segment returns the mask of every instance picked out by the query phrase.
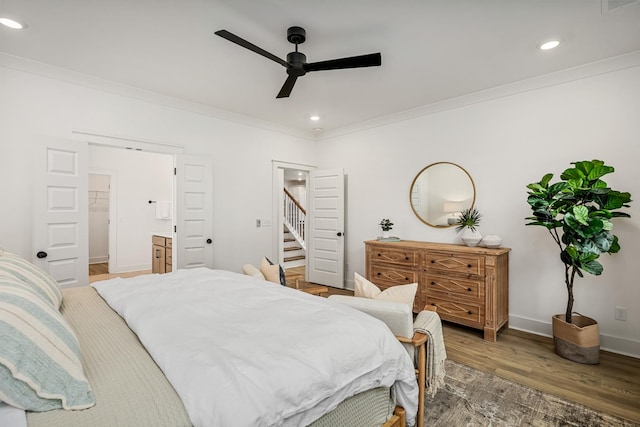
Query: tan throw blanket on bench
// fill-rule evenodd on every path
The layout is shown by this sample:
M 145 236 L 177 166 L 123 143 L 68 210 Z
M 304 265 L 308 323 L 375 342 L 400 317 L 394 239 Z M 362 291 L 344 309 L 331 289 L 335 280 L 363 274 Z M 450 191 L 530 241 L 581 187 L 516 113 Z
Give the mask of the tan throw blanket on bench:
M 179 397 L 158 367 L 120 316 L 110 308 L 91 286 L 63 290 L 62 314 L 75 332 L 80 342 L 85 372 L 98 401 L 94 407 L 80 411 L 57 410 L 37 413 L 27 412 L 28 427 L 64 427 L 163 426 L 170 427 L 191 426 L 191 422 Z
M 441 320 L 438 314 L 432 311 L 422 311 L 417 316 L 414 322 L 414 332 L 419 332 L 428 336 L 426 347 L 427 358 L 426 387 L 426 394 L 431 397 L 434 396 L 440 386 L 444 385 L 445 369 L 446 351 L 443 337 Z

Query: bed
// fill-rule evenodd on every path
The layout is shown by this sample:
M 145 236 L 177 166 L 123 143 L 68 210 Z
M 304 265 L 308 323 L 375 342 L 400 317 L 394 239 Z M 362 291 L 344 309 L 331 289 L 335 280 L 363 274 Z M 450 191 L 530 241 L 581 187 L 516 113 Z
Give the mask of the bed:
M 91 286 L 62 290 L 59 310 L 79 341 L 83 371 L 95 404 L 79 410 L 26 411 L 26 426 L 33 427 L 61 425 L 72 426 L 152 425 L 157 426 L 263 426 L 271 425 L 294 426 L 382 425 L 392 417 L 396 405 L 406 408 L 406 423 L 413 426 L 417 405 L 417 386 L 413 364 L 407 353 L 383 323 L 339 303 L 237 273 L 200 268 L 159 275 L 146 275 L 128 279 L 114 279 L 95 283 Z

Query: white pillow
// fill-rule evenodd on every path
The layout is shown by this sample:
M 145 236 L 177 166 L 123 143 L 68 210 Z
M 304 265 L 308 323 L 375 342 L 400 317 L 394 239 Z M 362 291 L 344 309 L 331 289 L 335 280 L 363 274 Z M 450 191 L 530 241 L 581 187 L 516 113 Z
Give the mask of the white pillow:
M 260 271 L 264 276 L 266 280 L 274 283 L 281 284 L 280 273 L 280 266 L 277 264 L 272 265 L 266 258 L 263 258 L 260 267 Z
M 413 310 L 413 306 L 418 284 L 416 283 L 402 285 L 392 286 L 382 291 L 374 284 L 358 274 L 359 273 L 354 273 L 355 283 L 354 296 L 366 298 L 392 301 L 406 304 Z
M 251 264 L 245 264 L 242 268 L 243 273 L 250 276 L 261 280 L 265 280 L 264 276 L 258 268 Z

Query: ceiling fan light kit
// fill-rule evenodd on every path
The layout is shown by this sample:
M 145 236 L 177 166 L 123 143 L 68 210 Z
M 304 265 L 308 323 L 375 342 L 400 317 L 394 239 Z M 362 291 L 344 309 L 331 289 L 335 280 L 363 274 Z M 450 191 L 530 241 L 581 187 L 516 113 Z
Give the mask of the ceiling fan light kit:
M 287 40 L 291 43 L 295 45 L 295 51 L 288 53 L 286 61 L 226 30 L 220 30 L 215 32 L 215 34 L 284 66 L 288 76 L 276 98 L 282 98 L 289 97 L 298 77 L 304 76 L 307 72 L 376 66 L 381 66 L 381 53 L 376 53 L 310 63 L 306 63 L 306 55 L 298 51 L 298 45 L 304 43 L 306 39 L 306 32 L 303 27 L 293 26 L 287 29 Z

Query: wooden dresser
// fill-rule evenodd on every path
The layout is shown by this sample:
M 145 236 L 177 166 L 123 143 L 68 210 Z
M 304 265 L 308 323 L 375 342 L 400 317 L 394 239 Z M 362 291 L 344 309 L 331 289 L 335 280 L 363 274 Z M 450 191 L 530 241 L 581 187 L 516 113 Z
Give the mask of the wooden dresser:
M 152 235 L 152 273 L 167 273 L 172 271 L 172 239 L 173 238 L 159 235 Z
M 366 241 L 366 277 L 382 289 L 392 286 L 418 282 L 418 288 L 414 304 L 414 311 L 418 312 L 427 304 L 436 306 L 438 314 L 444 320 L 484 330 L 484 340 L 495 341 L 497 333 L 501 328 L 508 325 L 509 248 L 492 249 L 481 247 L 469 247 L 461 245 L 413 241 L 390 242 Z

